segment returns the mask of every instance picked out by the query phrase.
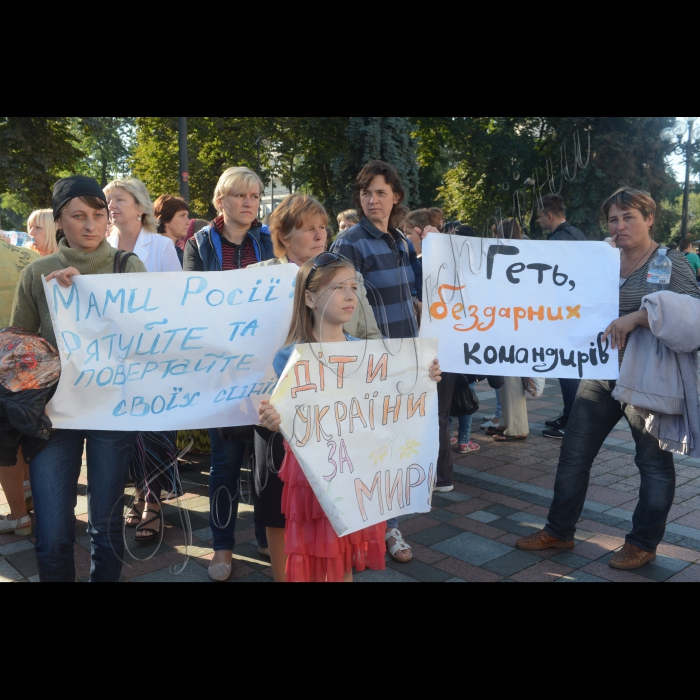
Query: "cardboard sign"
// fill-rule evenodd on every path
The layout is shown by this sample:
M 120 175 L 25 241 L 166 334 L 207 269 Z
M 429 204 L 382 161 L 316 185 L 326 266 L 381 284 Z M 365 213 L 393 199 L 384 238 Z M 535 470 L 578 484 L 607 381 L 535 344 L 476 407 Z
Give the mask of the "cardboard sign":
M 292 449 L 338 536 L 346 536 L 393 518 L 409 514 L 430 512 L 439 450 L 439 430 L 437 384 L 429 378 L 429 367 L 437 356 L 437 341 L 404 341 L 399 352 L 392 355 L 387 344 L 377 341 L 297 346 L 270 401 L 282 416 L 281 431 Z
M 612 350 L 609 339 L 603 342 L 604 331 L 619 315 L 619 252 L 606 243 L 510 241 L 431 234 L 425 239 L 423 260 L 425 286 L 421 337 L 440 339 L 440 360 L 443 371 L 484 376 L 530 377 L 615 380 L 619 377 L 618 350 Z

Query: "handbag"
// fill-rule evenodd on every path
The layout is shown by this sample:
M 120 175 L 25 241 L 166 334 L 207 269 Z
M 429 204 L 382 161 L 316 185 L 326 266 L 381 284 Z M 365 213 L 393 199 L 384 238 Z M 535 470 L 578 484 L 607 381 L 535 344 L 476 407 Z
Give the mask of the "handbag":
M 451 416 L 457 418 L 473 415 L 479 411 L 480 407 L 479 401 L 474 391 L 470 387 L 468 379 L 464 374 L 457 375 L 450 413 Z
M 543 378 L 523 378 L 523 384 L 525 391 L 535 398 L 540 398 L 544 393 L 546 386 L 546 380 Z
M 502 389 L 505 383 L 504 378 L 502 377 L 483 377 L 479 376 L 467 375 L 469 383 L 478 383 L 482 381 L 487 380 L 489 385 L 492 389 L 497 390 Z

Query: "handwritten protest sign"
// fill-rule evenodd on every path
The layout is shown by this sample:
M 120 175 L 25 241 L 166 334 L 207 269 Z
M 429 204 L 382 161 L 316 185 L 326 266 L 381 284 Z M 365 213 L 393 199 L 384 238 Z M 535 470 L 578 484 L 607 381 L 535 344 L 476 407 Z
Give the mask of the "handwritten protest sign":
M 439 451 L 439 434 L 437 384 L 429 378 L 429 367 L 437 356 L 437 341 L 405 341 L 397 354 L 390 354 L 382 341 L 297 346 L 271 399 L 282 418 L 281 431 L 291 446 L 321 505 L 338 536 L 346 536 L 395 517 L 431 511 L 431 500 Z
M 534 377 L 613 380 L 619 377 L 618 352 L 601 338 L 608 325 L 619 316 L 619 252 L 606 243 L 510 241 L 430 234 L 425 241 L 423 259 L 425 287 L 421 337 L 439 337 L 442 371 L 485 376 Z
M 62 374 L 58 390 L 48 409 L 55 428 L 127 431 L 158 431 L 241 426 L 259 423 L 257 409 L 262 399 L 270 397 L 277 379 L 271 364 L 276 353 L 283 345 L 290 325 L 293 306 L 293 288 L 298 270 L 294 265 L 220 273 L 178 273 L 81 276 L 74 279 L 74 286 L 67 290 L 52 282 L 44 285 L 61 354 Z

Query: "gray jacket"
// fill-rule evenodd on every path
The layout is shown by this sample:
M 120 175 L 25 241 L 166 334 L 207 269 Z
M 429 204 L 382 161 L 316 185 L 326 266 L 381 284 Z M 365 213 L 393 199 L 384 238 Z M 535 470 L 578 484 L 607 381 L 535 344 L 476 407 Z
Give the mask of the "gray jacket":
M 344 325 L 344 329 L 346 333 L 356 338 L 363 340 L 369 340 L 382 339 L 383 335 L 379 329 L 376 320 L 373 310 L 368 300 L 364 280 L 361 274 L 357 273 L 359 286 L 358 294 L 359 300 L 359 305 L 353 317 L 349 323 Z M 249 268 L 265 267 L 285 264 L 289 264 L 289 260 L 285 257 L 280 259 L 276 258 L 250 266 Z
M 648 310 L 650 329 L 639 328 L 631 334 L 616 389 L 612 392 L 615 399 L 632 406 L 646 421 L 647 431 L 658 439 L 663 450 L 696 458 L 700 458 L 700 411 L 698 403 L 698 349 L 700 345 L 700 300 L 669 292 L 659 292 L 644 298 L 642 308 Z

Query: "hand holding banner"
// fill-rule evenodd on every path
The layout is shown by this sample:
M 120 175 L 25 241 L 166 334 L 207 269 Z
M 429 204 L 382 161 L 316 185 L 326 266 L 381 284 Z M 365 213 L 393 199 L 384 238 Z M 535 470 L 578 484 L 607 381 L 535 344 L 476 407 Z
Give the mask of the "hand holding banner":
M 439 434 L 437 384 L 429 378 L 429 367 L 437 356 L 437 341 L 404 341 L 398 354 L 390 354 L 382 341 L 297 346 L 270 401 L 282 418 L 281 432 L 293 450 L 321 505 L 338 536 L 346 536 L 395 517 L 417 513 L 429 513 L 439 451 Z
M 610 340 L 603 341 L 604 330 L 619 316 L 619 251 L 604 243 L 481 239 L 431 234 L 424 241 L 423 256 L 425 288 L 421 337 L 440 339 L 440 360 L 443 371 L 486 376 L 530 377 L 615 380 L 619 375 L 618 351 L 611 349 Z

